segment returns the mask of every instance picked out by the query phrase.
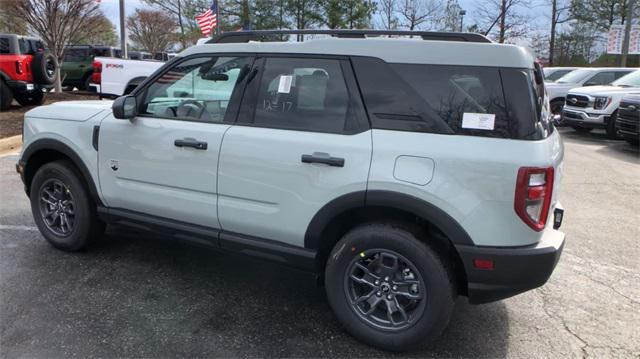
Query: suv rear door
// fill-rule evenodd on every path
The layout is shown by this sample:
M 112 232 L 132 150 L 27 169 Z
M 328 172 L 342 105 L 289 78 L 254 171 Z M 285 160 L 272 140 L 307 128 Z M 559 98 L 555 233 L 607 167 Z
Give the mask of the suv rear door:
M 361 191 L 363 203 L 371 157 L 372 145 L 368 123 L 348 60 L 334 57 L 267 56 L 258 60 L 260 70 L 247 87 L 237 123 L 226 132 L 222 145 L 218 172 L 219 216 L 222 230 L 221 245 L 225 246 L 225 236 L 234 233 L 280 241 L 302 247 L 306 229 L 314 215 L 328 202 L 344 194 Z
M 216 183 L 219 151 L 223 135 L 235 117 L 244 79 L 254 59 L 249 56 L 206 55 L 193 57 L 177 61 L 170 67 L 165 69 L 135 94 L 140 114 L 132 120 L 119 120 L 110 115 L 101 122 L 99 141 L 99 175 L 101 191 L 107 206 L 137 212 L 208 227 L 218 228 Z

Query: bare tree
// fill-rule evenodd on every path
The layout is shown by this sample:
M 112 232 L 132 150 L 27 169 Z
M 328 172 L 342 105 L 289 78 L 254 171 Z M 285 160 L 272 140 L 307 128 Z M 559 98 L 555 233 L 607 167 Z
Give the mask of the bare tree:
M 529 6 L 528 0 L 483 0 L 481 4 L 478 4 L 477 16 L 479 20 L 481 29 L 485 36 L 497 30 L 497 39 L 499 43 L 504 43 L 507 37 L 520 35 L 524 33 L 524 28 L 527 22 L 525 18 L 518 13 L 518 7 Z
M 167 14 L 174 17 L 177 22 L 178 27 L 180 31 L 180 42 L 183 48 L 186 47 L 185 28 L 184 14 L 187 0 L 142 0 L 146 3 L 160 10 L 162 10 Z
M 129 32 L 129 38 L 139 47 L 149 52 L 153 53 L 165 51 L 170 44 L 175 40 L 175 23 L 173 18 L 164 12 L 159 10 L 148 10 L 136 9 L 135 13 L 128 17 L 126 26 Z
M 380 0 L 380 16 L 382 24 L 382 29 L 390 30 L 397 29 L 398 25 L 398 19 L 396 15 L 397 7 L 398 7 L 397 0 Z
M 570 10 L 571 6 L 570 2 L 565 2 L 565 0 L 550 0 L 551 6 L 551 27 L 549 41 L 549 57 L 548 55 L 549 66 L 552 66 L 554 63 L 554 56 L 555 42 L 557 31 L 557 26 L 572 19 L 569 14 L 564 14 Z
M 27 23 L 30 30 L 41 38 L 46 44 L 49 50 L 61 62 L 64 55 L 65 46 L 85 28 L 92 17 L 99 14 L 98 3 L 94 0 L 2 0 L 7 12 Z M 61 86 L 60 71 L 58 67 L 56 73 L 55 88 L 56 92 L 61 92 Z
M 432 0 L 405 0 L 400 4 L 399 12 L 403 20 L 402 25 L 410 30 L 414 30 L 426 22 L 430 22 L 431 24 L 430 28 L 434 28 L 436 23 L 440 17 L 442 8 L 440 2 Z
M 79 31 L 68 43 L 78 45 L 87 44 L 93 44 L 109 46 L 115 46 L 118 42 L 118 37 L 113 24 L 104 14 L 99 13 L 87 19 L 87 23 L 83 31 Z

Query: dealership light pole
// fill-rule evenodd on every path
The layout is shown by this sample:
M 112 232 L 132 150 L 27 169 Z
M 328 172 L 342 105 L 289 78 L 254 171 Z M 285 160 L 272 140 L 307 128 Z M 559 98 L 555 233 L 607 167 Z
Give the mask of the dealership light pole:
M 459 11 L 460 19 L 460 32 L 463 32 L 463 27 L 464 15 L 466 14 L 466 10 L 462 9 Z
M 634 5 L 635 0 L 628 0 L 627 5 L 625 23 L 624 36 L 622 46 L 621 67 L 626 67 L 627 63 L 627 59 L 630 45 L 630 37 L 632 21 Z
M 120 41 L 122 56 L 123 60 L 127 58 L 126 36 L 125 23 L 125 11 L 124 0 L 119 0 L 119 4 L 120 26 Z

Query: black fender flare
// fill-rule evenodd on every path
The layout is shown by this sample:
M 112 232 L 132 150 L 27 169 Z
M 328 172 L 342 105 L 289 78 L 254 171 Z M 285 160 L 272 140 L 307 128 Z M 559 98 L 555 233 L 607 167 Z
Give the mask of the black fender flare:
M 408 212 L 429 222 L 442 231 L 454 245 L 474 245 L 472 239 L 464 229 L 455 219 L 438 207 L 426 201 L 413 196 L 393 191 L 377 190 L 362 191 L 354 192 L 336 198 L 322 207 L 313 218 L 307 228 L 305 235 L 305 248 L 317 250 L 321 247 L 322 240 L 321 235 L 326 226 L 337 216 L 347 211 L 363 207 L 385 207 Z
M 52 139 L 39 139 L 29 144 L 24 150 L 20 160 L 25 169 L 25 174 L 24 178 L 25 186 L 25 190 L 29 196 L 31 179 L 33 178 L 34 173 L 28 173 L 29 161 L 33 155 L 41 151 L 55 151 L 60 153 L 69 158 L 79 171 L 85 182 L 92 198 L 96 204 L 101 204 L 97 188 L 91 175 L 90 172 L 78 154 L 71 148 L 69 146 L 58 140 Z
M 0 79 L 4 80 L 5 81 L 11 80 L 10 79 L 10 77 L 4 73 L 4 72 L 0 70 Z

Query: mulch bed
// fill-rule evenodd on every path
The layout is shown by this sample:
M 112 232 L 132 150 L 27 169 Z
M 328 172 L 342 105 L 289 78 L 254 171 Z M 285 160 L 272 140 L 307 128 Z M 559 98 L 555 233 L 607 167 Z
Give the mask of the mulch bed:
M 7 111 L 0 112 L 0 138 L 3 138 L 22 134 L 23 121 L 24 113 L 33 108 L 35 106 L 24 107 L 20 106 L 14 99 L 11 109 Z M 48 104 L 60 101 L 77 100 L 94 100 L 98 99 L 97 94 L 83 91 L 69 91 L 71 92 L 53 93 L 47 93 L 46 96 L 45 104 Z

